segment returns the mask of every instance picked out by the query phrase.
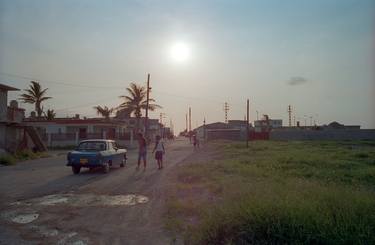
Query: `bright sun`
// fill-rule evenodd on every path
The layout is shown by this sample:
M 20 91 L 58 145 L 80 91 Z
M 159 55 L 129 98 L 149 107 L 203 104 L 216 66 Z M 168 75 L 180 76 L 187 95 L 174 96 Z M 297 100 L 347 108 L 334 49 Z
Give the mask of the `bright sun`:
M 178 43 L 173 44 L 170 50 L 170 54 L 172 59 L 178 62 L 182 62 L 190 58 L 190 50 L 189 46 L 182 42 L 180 42 Z

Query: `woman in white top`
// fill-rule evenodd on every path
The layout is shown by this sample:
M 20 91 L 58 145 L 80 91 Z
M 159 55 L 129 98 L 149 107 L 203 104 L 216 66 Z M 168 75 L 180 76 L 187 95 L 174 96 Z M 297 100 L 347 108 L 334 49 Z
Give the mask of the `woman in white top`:
M 156 141 L 155 146 L 153 150 L 153 154 L 155 151 L 155 159 L 157 160 L 158 168 L 159 170 L 163 168 L 163 154 L 165 154 L 165 149 L 162 141 L 160 136 L 158 134 L 156 137 Z

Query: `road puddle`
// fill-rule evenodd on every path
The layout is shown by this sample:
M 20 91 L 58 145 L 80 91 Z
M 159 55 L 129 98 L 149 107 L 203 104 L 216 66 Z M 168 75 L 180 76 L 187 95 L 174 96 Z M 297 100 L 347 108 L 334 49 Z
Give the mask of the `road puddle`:
M 21 224 L 25 224 L 30 223 L 37 219 L 39 216 L 39 214 L 35 213 L 33 214 L 21 214 L 16 216 L 11 219 L 13 222 Z
M 134 206 L 134 205 L 147 203 L 149 201 L 148 197 L 141 195 L 130 194 L 126 195 L 105 195 L 83 194 L 58 194 L 54 195 L 50 195 L 39 198 L 30 199 L 25 201 L 21 201 L 11 204 L 14 205 L 25 205 L 29 206 L 33 205 L 44 206 L 52 206 L 63 205 L 80 207 L 95 206 Z
M 28 212 L 22 211 L 24 212 L 12 211 L 7 211 L 9 212 L 4 212 L 0 215 L 5 219 L 11 221 L 15 223 L 22 224 L 27 224 L 32 222 L 38 219 L 39 215 L 38 213 L 31 211 L 33 212 Z

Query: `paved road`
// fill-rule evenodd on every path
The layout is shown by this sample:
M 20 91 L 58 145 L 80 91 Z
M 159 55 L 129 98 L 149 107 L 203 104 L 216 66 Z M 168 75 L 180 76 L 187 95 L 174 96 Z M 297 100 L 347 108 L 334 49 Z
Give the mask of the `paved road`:
M 24 162 L 14 166 L 0 168 L 0 206 L 1 210 L 0 223 L 0 244 L 164 244 L 171 244 L 171 239 L 163 228 L 162 214 L 165 210 L 165 196 L 170 184 L 168 178 L 182 161 L 192 154 L 193 150 L 186 140 L 178 139 L 167 145 L 166 163 L 164 170 L 158 170 L 152 154 L 149 154 L 148 168 L 145 172 L 135 170 L 136 162 L 136 152 L 129 152 L 128 165 L 124 168 L 114 168 L 107 174 L 103 174 L 100 170 L 91 172 L 85 170 L 78 175 L 73 175 L 70 168 L 65 166 L 65 156 L 61 156 Z M 28 218 L 33 221 L 28 223 Z

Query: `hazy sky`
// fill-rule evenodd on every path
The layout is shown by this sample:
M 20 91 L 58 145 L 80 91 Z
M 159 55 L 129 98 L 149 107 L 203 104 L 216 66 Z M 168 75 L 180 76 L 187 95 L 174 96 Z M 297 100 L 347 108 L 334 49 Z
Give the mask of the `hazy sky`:
M 256 119 L 256 110 L 273 118 L 281 118 L 287 125 L 287 105 L 292 104 L 297 119 L 304 121 L 304 116 L 312 116 L 320 123 L 328 123 L 335 120 L 347 124 L 359 124 L 366 128 L 375 128 L 375 17 L 375 0 L 296 0 L 292 1 L 264 0 L 171 1 L 151 0 L 123 1 L 64 0 L 54 1 L 0 0 L 0 82 L 24 89 L 32 78 L 38 79 L 44 87 L 49 87 L 49 94 L 53 99 L 44 104 L 44 108 L 55 109 L 60 117 L 77 113 L 88 116 L 95 116 L 94 105 L 117 106 L 121 101 L 118 97 L 132 81 L 145 84 L 147 73 L 151 73 L 152 95 L 164 109 L 150 114 L 157 119 L 161 111 L 166 114 L 165 122 L 172 118 L 177 130 L 185 128 L 185 116 L 188 106 L 192 106 L 193 126 L 201 124 L 205 116 L 207 123 L 224 120 L 223 103 L 229 102 L 229 119 L 243 119 L 245 114 L 246 98 L 251 100 L 251 119 Z M 183 42 L 190 50 L 190 57 L 180 63 L 170 58 L 170 49 L 176 42 Z M 11 92 L 10 99 L 17 98 L 18 93 Z M 30 111 L 30 106 L 22 105 Z

